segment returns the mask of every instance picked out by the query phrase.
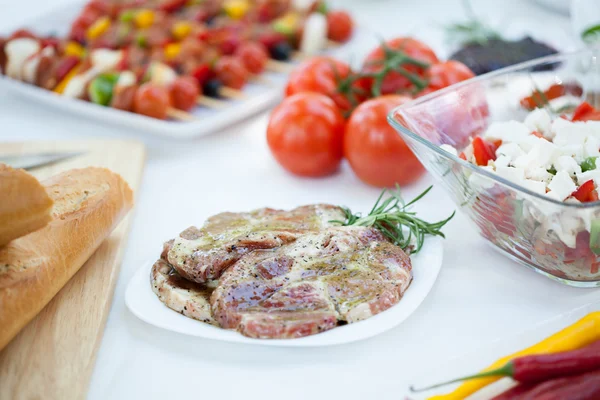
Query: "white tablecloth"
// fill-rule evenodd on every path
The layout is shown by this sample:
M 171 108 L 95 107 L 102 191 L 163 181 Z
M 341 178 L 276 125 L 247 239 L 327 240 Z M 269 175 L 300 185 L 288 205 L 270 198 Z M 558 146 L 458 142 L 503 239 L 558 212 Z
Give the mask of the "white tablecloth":
M 212 136 L 186 142 L 169 141 L 74 117 L 3 93 L 0 97 L 0 140 L 66 139 L 96 137 L 114 138 L 133 137 L 146 141 L 149 153 L 141 190 L 138 194 L 135 219 L 109 318 L 90 387 L 89 399 L 126 398 L 175 399 L 187 394 L 199 398 L 229 398 L 260 399 L 282 397 L 289 399 L 367 399 L 399 399 L 406 380 L 419 371 L 503 336 L 515 333 L 538 322 L 598 298 L 599 291 L 569 288 L 553 282 L 497 254 L 480 238 L 465 217 L 459 215 L 446 227 L 445 258 L 441 274 L 429 296 L 413 316 L 396 328 L 366 341 L 328 348 L 292 349 L 237 345 L 186 337 L 155 328 L 137 320 L 125 307 L 124 294 L 127 283 L 142 262 L 158 256 L 163 242 L 191 224 L 199 224 L 209 215 L 224 210 L 245 210 L 268 205 L 283 208 L 306 203 L 327 202 L 368 210 L 380 190 L 363 185 L 346 166 L 335 176 L 317 180 L 295 178 L 282 171 L 270 156 L 265 141 L 266 113 Z M 409 0 L 380 1 L 340 1 L 336 2 L 353 8 L 360 23 L 387 37 L 402 34 L 415 34 L 444 54 L 443 33 L 439 26 L 463 15 L 459 1 Z M 474 9 L 497 23 L 509 37 L 528 32 L 563 47 L 570 47 L 570 25 L 566 17 L 544 10 L 532 3 L 520 0 L 502 2 L 473 0 Z M 54 7 L 60 1 L 22 0 L 17 2 L 1 0 L 0 29 L 26 19 L 31 10 L 41 13 Z M 455 207 L 440 187 L 436 189 L 417 207 L 424 217 L 431 219 L 447 216 Z M 433 182 L 427 177 L 405 191 L 408 198 Z M 365 45 L 356 54 L 364 54 L 369 40 L 365 39 Z

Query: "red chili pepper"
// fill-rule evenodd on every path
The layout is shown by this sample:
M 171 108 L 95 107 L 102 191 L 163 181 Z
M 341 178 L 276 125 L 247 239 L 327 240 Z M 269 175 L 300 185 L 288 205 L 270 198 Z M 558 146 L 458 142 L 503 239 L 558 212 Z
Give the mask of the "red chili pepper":
M 596 201 L 592 199 L 593 194 L 591 193 L 595 191 L 594 180 L 588 180 L 583 184 L 575 191 L 571 195 L 581 202 Z M 597 193 L 596 196 L 597 199 Z
M 572 121 L 583 121 L 587 114 L 592 113 L 596 111 L 593 106 L 592 106 L 587 102 L 583 102 L 574 110 L 572 118 Z
M 506 363 L 503 367 L 478 374 L 457 379 L 418 390 L 419 391 L 432 389 L 444 385 L 461 381 L 493 376 L 496 377 L 501 376 L 510 377 L 516 381 L 530 384 L 557 378 L 576 375 L 600 369 L 600 341 L 596 341 L 582 348 L 575 350 L 557 353 L 524 356 L 516 358 Z
M 212 74 L 211 67 L 207 64 L 201 64 L 193 71 L 191 75 L 197 80 L 199 85 L 202 86 L 209 80 Z
M 482 166 L 486 166 L 490 160 L 495 160 L 496 158 L 495 151 L 490 143 L 486 142 L 479 137 L 475 137 L 472 142 L 474 155 L 477 165 Z
M 504 393 L 493 398 L 493 400 L 510 400 L 515 399 L 542 400 L 594 400 L 600 398 L 600 369 L 580 375 L 564 377 L 543 382 L 533 386 L 528 386 L 525 388 L 519 388 L 520 385 L 508 391 L 513 393 Z M 520 393 L 516 397 L 515 393 Z
M 61 82 L 70 71 L 77 65 L 78 65 L 80 60 L 77 56 L 68 56 L 62 60 L 61 64 L 57 68 L 55 74 L 56 82 Z

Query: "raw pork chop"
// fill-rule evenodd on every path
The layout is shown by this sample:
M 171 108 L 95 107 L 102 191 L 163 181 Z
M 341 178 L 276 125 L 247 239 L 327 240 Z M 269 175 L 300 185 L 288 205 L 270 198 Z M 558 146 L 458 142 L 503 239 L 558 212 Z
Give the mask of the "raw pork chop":
M 166 243 L 163 257 L 178 271 L 181 276 L 191 281 L 202 283 L 212 279 L 218 279 L 226 269 L 250 251 L 258 249 L 271 249 L 292 242 L 305 233 L 318 231 L 331 226 L 330 220 L 343 220 L 345 216 L 341 208 L 329 205 L 309 205 L 286 211 L 265 208 L 245 213 L 221 213 L 209 218 L 202 228 L 190 227 L 173 240 Z
M 398 303 L 412 279 L 410 259 L 400 248 L 390 243 L 376 229 L 363 227 L 337 227 L 302 235 L 293 242 L 274 249 L 251 251 L 223 273 L 211 297 L 213 316 L 222 328 L 235 329 L 247 336 L 257 338 L 295 338 L 314 334 L 336 327 L 339 321 L 350 323 L 366 319 Z

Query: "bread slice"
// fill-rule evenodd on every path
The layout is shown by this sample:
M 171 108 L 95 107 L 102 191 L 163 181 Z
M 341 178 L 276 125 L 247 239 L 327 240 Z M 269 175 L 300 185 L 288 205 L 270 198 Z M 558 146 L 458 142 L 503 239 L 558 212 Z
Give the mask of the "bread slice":
M 0 192 L 3 198 L 0 202 L 0 247 L 17 238 L 38 230 L 50 222 L 53 202 L 37 179 L 23 170 L 13 168 L 0 163 Z
M 47 180 L 43 184 L 54 204 L 52 211 L 53 220 L 43 228 L 27 235 L 14 240 L 0 250 L 0 350 L 31 320 L 37 315 L 89 258 L 132 207 L 132 192 L 127 183 L 118 175 L 106 169 L 98 168 L 88 168 L 68 171 Z

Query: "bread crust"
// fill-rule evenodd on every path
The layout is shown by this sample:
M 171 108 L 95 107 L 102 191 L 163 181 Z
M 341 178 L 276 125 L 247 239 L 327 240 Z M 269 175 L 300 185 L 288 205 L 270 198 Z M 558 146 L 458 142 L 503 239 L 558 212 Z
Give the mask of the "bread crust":
M 40 229 L 50 222 L 53 202 L 46 192 L 45 188 L 35 177 L 20 169 L 15 169 L 0 163 L 0 192 L 3 198 L 0 202 L 0 248 L 15 239 Z
M 132 207 L 133 201 L 133 194 L 127 183 L 118 175 L 104 168 L 85 168 L 65 172 L 42 182 L 54 204 L 52 211 L 53 220 L 43 228 L 13 241 L 6 246 L 0 249 L 0 351 L 28 322 L 33 319 L 90 257 Z

